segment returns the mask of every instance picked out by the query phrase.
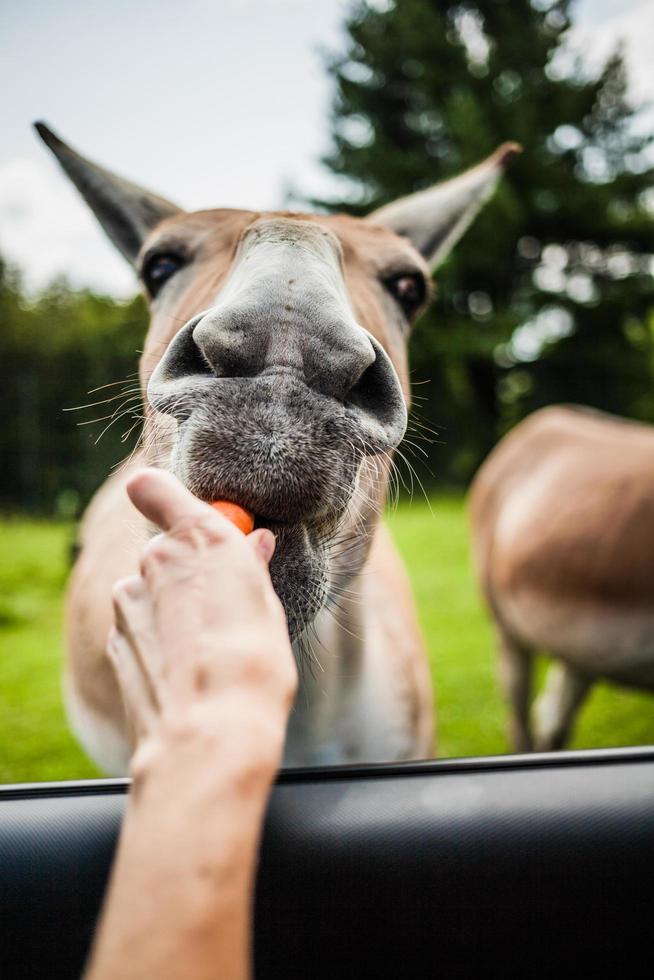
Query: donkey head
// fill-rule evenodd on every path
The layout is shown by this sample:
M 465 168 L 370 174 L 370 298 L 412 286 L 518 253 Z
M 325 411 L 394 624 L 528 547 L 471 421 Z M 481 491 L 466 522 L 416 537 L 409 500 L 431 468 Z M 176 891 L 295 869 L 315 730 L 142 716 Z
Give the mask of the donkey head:
M 278 539 L 270 574 L 287 611 L 291 635 L 297 635 L 362 566 L 385 494 L 392 454 L 404 436 L 409 398 L 407 347 L 409 326 L 429 298 L 429 272 L 442 260 L 492 192 L 515 146 L 507 144 L 478 166 L 455 179 L 388 205 L 366 218 L 220 209 L 190 213 L 81 157 L 41 123 L 36 127 L 119 250 L 137 270 L 150 302 L 152 318 L 140 365 L 146 413 L 144 444 L 151 463 L 169 466 L 202 500 L 229 499 L 255 512 L 257 525 L 271 527 Z

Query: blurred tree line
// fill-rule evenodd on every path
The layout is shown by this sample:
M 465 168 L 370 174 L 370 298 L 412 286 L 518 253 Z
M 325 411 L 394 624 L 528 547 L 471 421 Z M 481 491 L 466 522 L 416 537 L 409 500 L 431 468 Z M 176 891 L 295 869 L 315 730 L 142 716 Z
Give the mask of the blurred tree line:
M 566 0 L 486 0 L 453 3 L 442 0 L 355 3 L 347 20 L 345 50 L 328 63 L 334 83 L 333 148 L 325 162 L 343 181 L 343 200 L 318 203 L 360 214 L 473 166 L 505 140 L 517 140 L 525 149 L 502 182 L 497 193 L 436 276 L 438 291 L 434 307 L 418 324 L 412 342 L 412 375 L 419 398 L 417 412 L 442 434 L 430 451 L 431 467 L 439 481 L 467 482 L 495 441 L 524 415 L 550 402 L 573 401 L 654 422 L 654 278 L 654 208 L 652 134 L 628 100 L 625 64 L 618 49 L 594 78 L 565 45 L 575 5 Z
M 345 50 L 329 62 L 335 88 L 332 150 L 325 162 L 343 181 L 343 199 L 319 204 L 359 214 L 472 166 L 505 140 L 518 140 L 525 148 L 493 199 L 437 274 L 438 290 L 434 307 L 418 324 L 412 342 L 412 369 L 418 397 L 417 414 L 440 432 L 437 442 L 426 447 L 437 483 L 464 484 L 501 434 L 532 410 L 551 402 L 574 401 L 654 423 L 654 326 L 652 136 L 626 95 L 627 77 L 619 50 L 594 78 L 565 46 L 572 8 L 570 0 L 483 0 L 453 4 L 440 0 L 377 0 L 352 6 L 345 27 Z M 134 445 L 138 432 L 139 401 L 134 380 L 147 317 L 140 297 L 124 303 L 56 283 L 37 298 L 26 298 L 16 273 L 0 263 L 0 396 L 2 404 L 0 507 L 72 513 Z M 72 413 L 63 410 L 97 401 L 98 406 Z
M 134 378 L 148 317 L 140 296 L 125 303 L 87 291 L 73 291 L 63 282 L 55 283 L 36 298 L 27 298 L 22 290 L 19 275 L 0 260 L 0 441 L 0 507 L 4 510 L 21 510 L 72 515 L 85 503 L 113 466 L 127 456 L 137 441 L 139 425 L 122 441 L 140 415 L 140 403 Z M 75 407 L 99 402 L 86 410 Z M 120 408 L 132 394 L 134 398 Z

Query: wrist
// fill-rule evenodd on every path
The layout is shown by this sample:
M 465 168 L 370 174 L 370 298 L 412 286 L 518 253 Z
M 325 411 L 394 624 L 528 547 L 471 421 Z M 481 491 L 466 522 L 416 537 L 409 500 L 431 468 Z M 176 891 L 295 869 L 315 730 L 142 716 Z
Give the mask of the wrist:
M 256 795 L 269 787 L 282 761 L 287 714 L 285 710 L 250 692 L 233 692 L 175 709 L 162 714 L 155 730 L 138 744 L 129 769 L 136 788 L 160 779 L 170 788 L 181 782 L 194 781 L 209 793 L 215 790 L 226 791 L 231 787 L 241 793 L 251 792 Z

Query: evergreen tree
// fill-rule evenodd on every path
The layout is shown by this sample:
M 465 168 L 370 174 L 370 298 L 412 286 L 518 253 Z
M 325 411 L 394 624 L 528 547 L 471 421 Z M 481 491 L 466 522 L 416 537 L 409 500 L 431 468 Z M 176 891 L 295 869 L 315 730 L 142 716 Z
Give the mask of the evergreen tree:
M 60 280 L 37 297 L 25 297 L 18 274 L 0 261 L 0 415 L 5 422 L 0 431 L 0 455 L 4 464 L 0 472 L 0 509 L 69 513 L 82 506 L 120 460 L 126 457 L 138 439 L 141 409 L 135 374 L 147 324 L 147 314 L 141 296 L 124 303 L 83 290 L 73 290 Z M 81 405 L 89 405 L 89 409 L 70 410 Z
M 325 162 L 343 181 L 345 202 L 319 203 L 361 214 L 402 195 L 448 177 L 479 161 L 504 140 L 517 140 L 525 148 L 493 199 L 437 274 L 438 300 L 416 329 L 412 349 L 413 381 L 429 380 L 417 393 L 427 396 L 418 413 L 442 429 L 442 443 L 434 447 L 431 466 L 440 480 L 466 481 L 498 437 L 527 412 L 550 402 L 575 401 L 654 422 L 654 340 L 651 317 L 654 301 L 651 260 L 654 224 L 646 193 L 652 185 L 651 136 L 636 125 L 638 112 L 628 99 L 625 65 L 619 49 L 593 78 L 565 46 L 574 7 L 569 0 L 484 0 L 456 3 L 439 0 L 398 0 L 355 5 L 346 21 L 346 51 L 329 63 L 336 90 L 333 109 L 333 148 Z

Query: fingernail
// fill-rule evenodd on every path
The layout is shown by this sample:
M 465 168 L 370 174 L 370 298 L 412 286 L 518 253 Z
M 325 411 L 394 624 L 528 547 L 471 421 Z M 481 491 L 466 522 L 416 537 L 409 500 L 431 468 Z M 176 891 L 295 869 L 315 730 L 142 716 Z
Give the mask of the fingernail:
M 275 551 L 276 541 L 274 534 L 268 529 L 260 529 L 256 546 L 259 553 L 266 562 L 266 564 L 270 562 Z

